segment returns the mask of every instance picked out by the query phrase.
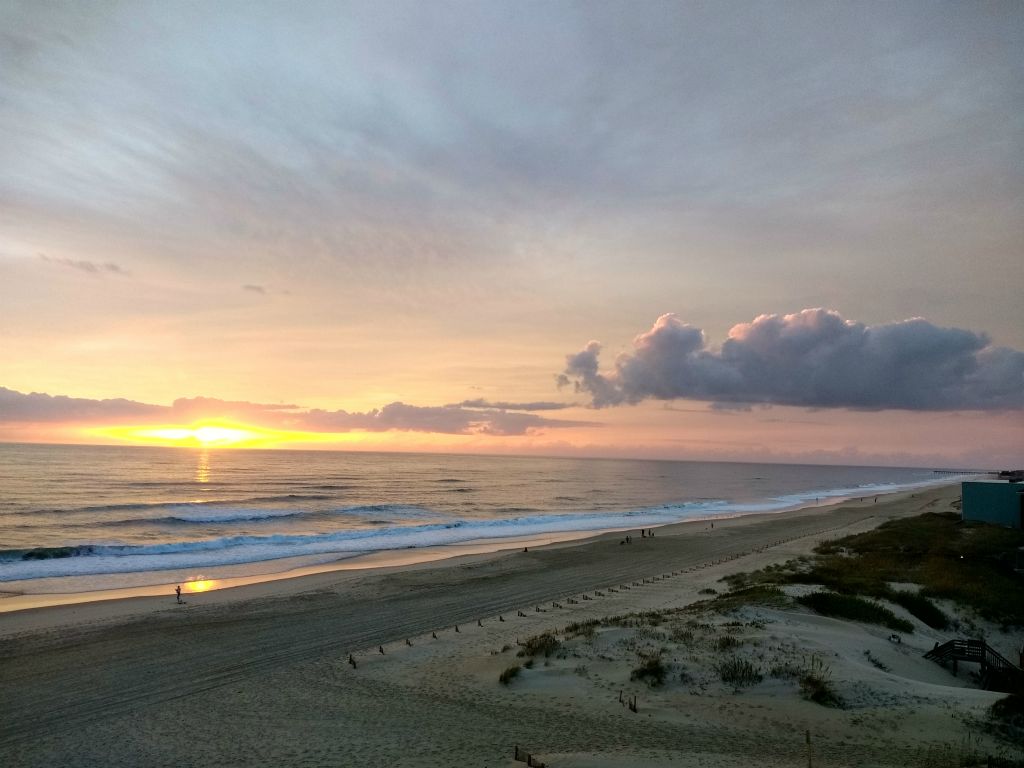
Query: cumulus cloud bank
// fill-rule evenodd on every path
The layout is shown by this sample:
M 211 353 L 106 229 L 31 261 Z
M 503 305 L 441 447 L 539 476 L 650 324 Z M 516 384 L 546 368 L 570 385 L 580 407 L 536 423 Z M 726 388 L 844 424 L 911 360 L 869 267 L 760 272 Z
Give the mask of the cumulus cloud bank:
M 702 330 L 686 323 L 672 313 L 660 316 L 651 329 L 635 337 L 632 351 L 619 356 L 612 371 L 601 373 L 599 366 L 600 342 L 590 341 L 582 351 L 568 355 L 559 382 L 591 397 L 591 406 L 598 408 L 651 399 L 666 400 L 682 398 L 725 404 L 771 404 L 818 408 L 891 409 L 926 411 L 1024 409 L 1024 352 L 991 345 L 988 337 L 965 329 L 939 327 L 921 318 L 872 326 L 844 319 L 838 312 L 819 308 L 786 315 L 766 314 L 731 328 L 727 340 L 718 348 L 709 346 Z
M 154 405 L 120 398 L 99 400 L 41 393 L 23 393 L 0 386 L 0 425 L 7 423 L 64 423 L 102 425 L 147 421 L 191 421 L 207 418 L 225 418 L 272 428 L 315 432 L 386 431 L 401 431 L 508 436 L 533 434 L 542 429 L 589 425 L 589 422 L 550 419 L 529 413 L 517 413 L 495 408 L 477 409 L 459 405 L 437 406 L 419 406 L 396 402 L 366 412 L 330 411 L 319 409 L 306 409 L 290 404 L 273 405 L 202 397 L 177 399 L 171 406 Z

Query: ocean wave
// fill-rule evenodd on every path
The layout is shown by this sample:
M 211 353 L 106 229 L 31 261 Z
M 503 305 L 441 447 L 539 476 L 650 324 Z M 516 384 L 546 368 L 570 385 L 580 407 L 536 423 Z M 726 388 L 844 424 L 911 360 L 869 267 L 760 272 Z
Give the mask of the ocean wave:
M 949 482 L 946 478 L 907 483 L 864 484 L 856 487 L 810 490 L 769 499 L 734 502 L 722 500 L 701 500 L 615 512 L 538 514 L 486 519 L 462 519 L 401 525 L 389 521 L 400 516 L 408 521 L 438 516 L 435 512 L 421 508 L 382 504 L 344 508 L 349 515 L 370 517 L 374 527 L 302 534 L 230 535 L 187 541 L 173 541 L 150 544 L 84 543 L 38 551 L 37 556 L 25 558 L 28 550 L 10 550 L 0 554 L 0 582 L 60 576 L 78 576 L 198 568 L 240 564 L 311 555 L 344 557 L 366 552 L 458 544 L 483 539 L 507 539 L 559 533 L 652 527 L 669 523 L 786 510 L 814 501 L 862 497 L 896 491 L 905 491 Z M 225 521 L 229 512 L 224 512 L 217 520 Z
M 345 516 L 358 519 L 364 516 L 386 514 L 407 519 L 430 519 L 439 517 L 440 513 L 420 506 L 391 504 L 358 505 L 321 509 L 283 508 L 258 508 L 206 503 L 179 503 L 160 508 L 173 514 L 157 517 L 126 517 L 110 520 L 77 523 L 60 520 L 59 526 L 66 529 L 83 528 L 93 530 L 100 528 L 118 528 L 144 526 L 223 525 L 221 524 L 270 522 L 290 518 L 319 519 L 335 516 Z
M 335 494 L 284 494 L 253 496 L 236 499 L 201 499 L 149 502 L 137 502 L 83 506 L 37 510 L 30 513 L 36 516 L 47 515 L 67 516 L 85 513 L 141 511 L 153 511 L 186 507 L 209 507 L 246 504 L 277 503 L 288 503 L 306 501 L 323 501 L 335 499 Z

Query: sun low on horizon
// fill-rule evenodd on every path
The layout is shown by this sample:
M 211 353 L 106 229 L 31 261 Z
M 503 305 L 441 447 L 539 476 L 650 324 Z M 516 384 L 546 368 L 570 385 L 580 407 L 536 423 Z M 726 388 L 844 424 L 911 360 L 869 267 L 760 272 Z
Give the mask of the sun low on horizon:
M 188 425 L 125 425 L 88 428 L 82 431 L 86 436 L 110 439 L 136 445 L 188 447 L 198 447 L 206 449 L 227 448 L 271 448 L 282 447 L 292 444 L 333 443 L 352 443 L 357 436 L 296 431 L 268 428 L 222 421 L 198 421 Z

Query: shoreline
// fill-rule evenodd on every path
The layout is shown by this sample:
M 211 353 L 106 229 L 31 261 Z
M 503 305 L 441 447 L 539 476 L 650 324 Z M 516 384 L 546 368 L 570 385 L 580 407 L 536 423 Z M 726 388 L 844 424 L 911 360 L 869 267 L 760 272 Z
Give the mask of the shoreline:
M 516 539 L 506 538 L 402 550 L 385 550 L 336 561 L 277 572 L 202 581 L 199 589 L 187 589 L 188 582 L 183 582 L 183 599 L 194 605 L 211 606 L 252 599 L 293 595 L 328 584 L 339 584 L 373 574 L 382 575 L 422 569 L 436 569 L 497 560 L 530 548 L 540 551 L 571 547 L 584 547 L 612 539 L 637 528 L 617 528 L 597 531 L 580 531 Z M 75 592 L 14 593 L 0 589 L 0 638 L 24 622 L 11 620 L 17 616 L 50 614 L 43 623 L 49 625 L 90 611 L 105 620 L 132 615 L 139 611 L 158 611 L 176 605 L 173 600 L 175 581 L 150 585 Z M 868 500 L 876 497 L 849 497 L 777 511 L 731 514 L 668 523 L 653 527 L 664 537 L 696 533 L 699 525 L 704 523 L 704 531 L 717 522 L 719 531 L 763 523 L 772 520 L 791 520 L 828 514 L 845 507 L 866 510 L 916 496 L 920 493 L 939 492 L 959 486 L 959 482 L 944 483 L 877 495 L 878 503 Z M 33 627 L 37 622 L 30 620 L 26 624 Z

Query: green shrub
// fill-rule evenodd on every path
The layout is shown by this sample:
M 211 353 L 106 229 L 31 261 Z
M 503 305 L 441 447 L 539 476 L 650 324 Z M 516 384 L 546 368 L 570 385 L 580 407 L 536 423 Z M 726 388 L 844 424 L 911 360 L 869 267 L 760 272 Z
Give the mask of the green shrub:
M 896 616 L 891 610 L 863 598 L 831 592 L 815 592 L 797 598 L 798 602 L 820 614 L 833 617 L 881 625 L 897 631 L 913 633 L 913 624 Z
M 502 684 L 507 686 L 513 679 L 519 675 L 521 668 L 519 665 L 514 665 L 504 670 L 499 676 L 499 682 Z

